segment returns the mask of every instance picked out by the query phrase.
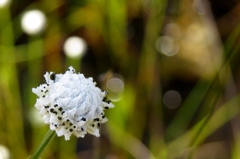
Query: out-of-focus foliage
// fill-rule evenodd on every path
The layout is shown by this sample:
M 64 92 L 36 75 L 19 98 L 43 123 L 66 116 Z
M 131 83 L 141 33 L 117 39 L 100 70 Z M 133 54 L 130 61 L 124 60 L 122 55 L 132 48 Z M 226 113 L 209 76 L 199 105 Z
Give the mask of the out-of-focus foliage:
M 229 158 L 236 159 L 240 158 L 240 102 L 239 91 L 240 87 L 239 38 L 239 2 L 233 1 L 181 0 L 107 0 L 55 0 L 21 1 L 11 0 L 8 4 L 4 0 L 0 2 L 0 159 L 17 158 L 28 158 L 36 149 L 49 128 L 42 121 L 34 106 L 37 97 L 30 90 L 43 82 L 43 75 L 46 71 L 63 72 L 71 65 L 87 77 L 93 77 L 100 87 L 109 92 L 109 97 L 115 105 L 114 109 L 109 110 L 106 114 L 109 120 L 106 124 L 101 127 L 101 137 L 97 138 L 92 136 L 78 139 L 73 136 L 70 141 L 66 141 L 62 138 L 55 138 L 41 156 L 45 159 L 104 158 L 153 158 L 170 159 L 183 158 L 206 159 Z

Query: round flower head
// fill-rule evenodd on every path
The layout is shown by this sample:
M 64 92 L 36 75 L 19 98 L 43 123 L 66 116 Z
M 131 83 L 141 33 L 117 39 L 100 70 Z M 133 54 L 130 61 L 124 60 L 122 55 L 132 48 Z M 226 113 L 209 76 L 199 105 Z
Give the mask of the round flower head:
M 99 131 L 100 124 L 104 123 L 108 120 L 104 115 L 104 110 L 114 107 L 111 101 L 106 98 L 107 93 L 105 91 L 101 91 L 96 85 L 92 78 L 85 78 L 83 74 L 76 73 L 73 67 L 69 67 L 65 74 L 56 74 L 53 72 L 48 72 L 44 75 L 46 83 L 32 89 L 33 93 L 35 93 L 38 97 L 35 106 L 42 116 L 45 123 L 50 124 L 50 129 L 55 130 L 58 136 L 63 136 L 64 134 L 66 140 L 69 140 L 72 134 L 78 137 L 84 137 L 88 133 L 92 134 L 96 136 L 100 136 Z

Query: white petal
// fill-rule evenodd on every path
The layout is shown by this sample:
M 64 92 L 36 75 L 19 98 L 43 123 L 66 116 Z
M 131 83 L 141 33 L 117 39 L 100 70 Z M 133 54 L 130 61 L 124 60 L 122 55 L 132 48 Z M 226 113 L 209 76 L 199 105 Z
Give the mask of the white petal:
M 66 131 L 65 127 L 61 127 L 56 130 L 57 136 L 63 136 L 66 132 Z

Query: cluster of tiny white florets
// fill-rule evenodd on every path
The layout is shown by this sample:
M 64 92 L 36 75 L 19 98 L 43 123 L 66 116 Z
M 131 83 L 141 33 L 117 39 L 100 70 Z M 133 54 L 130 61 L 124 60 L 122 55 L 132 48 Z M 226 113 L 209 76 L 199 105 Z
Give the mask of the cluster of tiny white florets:
M 104 110 L 111 108 L 114 106 L 111 101 L 106 98 L 107 93 L 105 91 L 101 91 L 96 85 L 92 78 L 85 78 L 83 74 L 76 73 L 73 67 L 69 67 L 65 74 L 56 74 L 53 72 L 48 72 L 44 75 L 46 83 L 32 89 L 33 93 L 35 93 L 38 97 L 35 106 L 42 116 L 45 123 L 49 124 L 51 130 L 55 130 L 58 136 L 63 136 L 64 134 L 66 140 L 69 140 L 72 134 L 78 137 L 84 137 L 88 133 L 92 134 L 96 136 L 100 136 L 99 131 L 100 124 L 104 123 L 108 120 L 104 115 Z

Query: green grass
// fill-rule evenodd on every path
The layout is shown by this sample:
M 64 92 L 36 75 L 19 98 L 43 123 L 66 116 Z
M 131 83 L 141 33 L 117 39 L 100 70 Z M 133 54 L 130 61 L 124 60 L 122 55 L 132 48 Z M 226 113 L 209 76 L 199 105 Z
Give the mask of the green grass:
M 61 1 L 49 1 L 41 0 L 28 5 L 22 4 L 14 5 L 10 7 L 0 8 L 0 141 L 0 145 L 6 146 L 9 150 L 12 158 L 27 158 L 34 154 L 48 130 L 48 126 L 41 123 L 35 124 L 29 116 L 37 98 L 30 90 L 43 82 L 43 74 L 47 71 L 63 72 L 71 64 L 78 71 L 93 75 L 99 86 L 104 89 L 106 83 L 98 78 L 101 74 L 108 72 L 119 73 L 124 77 L 124 90 L 119 101 L 114 102 L 116 108 L 109 110 L 106 114 L 109 120 L 101 129 L 101 138 L 94 139 L 94 145 L 90 152 L 96 158 L 104 158 L 108 156 L 116 156 L 120 158 L 159 158 L 163 159 L 186 158 L 197 158 L 201 149 L 208 144 L 216 142 L 223 144 L 228 143 L 230 147 L 226 158 L 236 159 L 240 158 L 239 150 L 240 146 L 240 133 L 238 129 L 240 108 L 240 99 L 237 87 L 239 85 L 238 76 L 239 68 L 237 60 L 239 51 L 239 46 L 237 42 L 240 33 L 239 26 L 235 28 L 224 42 L 219 44 L 220 39 L 214 36 L 215 41 L 209 44 L 207 35 L 201 43 L 205 47 L 192 43 L 186 43 L 188 27 L 192 24 L 211 30 L 204 20 L 207 16 L 199 15 L 192 10 L 190 3 L 181 1 L 172 7 L 178 10 L 178 14 L 174 14 L 169 11 L 170 7 L 165 0 L 141 1 L 107 1 L 99 0 L 95 1 L 87 0 L 81 2 L 72 0 L 68 3 Z M 163 34 L 164 27 L 171 22 L 177 23 L 182 31 L 181 38 L 175 41 L 179 44 L 179 51 L 175 56 L 169 57 L 158 52 L 155 47 L 156 39 Z M 84 145 L 86 141 L 72 137 L 70 141 L 66 141 L 62 138 L 55 137 L 42 153 L 42 158 L 76 158 L 82 155 L 76 153 L 77 142 Z M 28 36 L 22 32 L 20 21 L 22 13 L 30 9 L 40 9 L 46 14 L 48 22 L 45 30 L 40 35 Z M 163 102 L 164 93 L 173 87 L 170 83 L 176 79 L 182 80 L 191 85 L 193 80 L 195 84 L 190 91 L 181 86 L 178 92 L 187 92 L 179 108 L 172 110 L 166 108 Z M 87 42 L 90 53 L 81 59 L 72 59 L 65 56 L 62 49 L 64 40 L 71 35 L 82 36 Z M 211 62 L 201 65 L 192 59 L 194 51 L 202 52 L 202 56 L 206 56 L 206 49 Z M 231 137 L 213 138 L 217 132 L 231 134 Z M 135 28 L 133 38 L 128 37 L 128 26 Z M 184 47 L 191 47 L 195 48 L 188 52 L 184 52 Z M 196 35 L 192 33 L 193 43 Z M 188 58 L 184 57 L 183 53 L 188 54 Z M 207 70 L 205 65 L 210 66 Z

